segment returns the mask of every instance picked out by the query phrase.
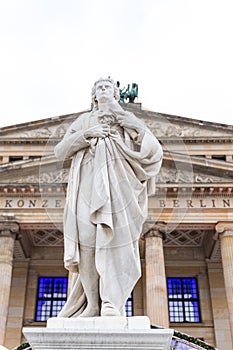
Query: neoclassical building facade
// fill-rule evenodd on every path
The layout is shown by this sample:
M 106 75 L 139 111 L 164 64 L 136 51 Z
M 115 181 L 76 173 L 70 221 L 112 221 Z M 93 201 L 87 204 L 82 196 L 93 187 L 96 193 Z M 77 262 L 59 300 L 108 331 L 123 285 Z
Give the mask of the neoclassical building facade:
M 140 242 L 142 276 L 133 290 L 126 306 L 128 315 L 148 315 L 152 325 L 172 328 L 202 339 L 221 350 L 232 349 L 233 327 L 233 180 L 233 127 L 229 126 L 169 115 L 143 110 L 140 104 L 129 103 L 122 106 L 145 122 L 162 144 L 164 153 L 162 168 L 157 178 L 156 195 L 149 198 L 149 209 L 148 216 Z M 47 318 L 55 316 L 65 302 L 69 288 L 69 276 L 63 265 L 63 243 L 62 220 L 70 163 L 68 159 L 63 165 L 56 160 L 52 150 L 61 138 L 72 121 L 84 112 L 6 127 L 0 129 L 0 318 L 0 344 L 12 349 L 25 341 L 22 331 L 23 327 L 45 327 Z

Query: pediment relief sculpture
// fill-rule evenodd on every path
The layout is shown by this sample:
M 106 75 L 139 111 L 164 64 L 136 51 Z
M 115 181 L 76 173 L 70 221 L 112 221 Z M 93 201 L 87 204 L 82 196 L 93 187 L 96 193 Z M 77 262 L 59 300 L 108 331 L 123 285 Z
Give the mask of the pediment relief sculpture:
M 166 167 L 162 167 L 157 177 L 157 183 L 189 183 L 201 183 L 205 184 L 210 183 L 217 183 L 232 182 L 232 178 L 228 178 L 224 177 L 216 176 L 202 172 L 194 172 L 191 175 L 189 171 L 188 171 Z
M 186 118 L 169 115 L 143 110 L 138 110 L 138 108 L 126 107 L 124 108 L 134 112 L 134 113 L 138 118 L 142 119 L 154 134 L 158 137 L 166 137 L 170 138 L 175 137 L 186 137 L 184 138 L 203 137 L 232 137 L 232 133 L 233 127 L 226 125 L 226 126 L 213 123 L 207 123 L 196 120 L 186 120 Z M 43 138 L 62 138 L 69 125 L 82 113 L 75 113 L 75 114 L 54 118 L 54 121 L 48 120 L 48 122 L 44 121 L 41 122 L 42 125 L 37 125 L 33 126 L 33 122 L 20 128 L 13 127 L 8 130 L 0 129 L 1 138 Z M 38 121 L 34 123 L 38 123 Z
M 187 138 L 202 137 L 212 137 L 210 138 L 219 137 L 223 137 L 225 136 L 232 137 L 232 129 L 229 131 L 228 127 L 220 129 L 213 122 L 213 126 L 207 126 L 200 124 L 200 126 L 196 126 L 194 123 L 192 124 L 182 121 L 182 117 L 180 121 L 171 121 L 166 119 L 163 115 L 159 115 L 159 122 L 158 118 L 154 117 L 154 121 L 152 118 L 148 119 L 147 118 L 143 118 L 144 121 L 153 133 L 158 137 L 169 137 L 167 138 L 176 137 L 183 137 Z
M 15 131 L 10 132 L 4 135 L 1 135 L 2 138 L 12 139 L 17 138 L 23 139 L 28 138 L 32 139 L 33 138 L 37 139 L 38 138 L 59 138 L 63 137 L 67 129 L 72 121 L 72 119 L 69 121 L 57 122 L 53 125 L 49 124 L 51 125 L 43 127 L 35 128 L 33 129 L 29 127 L 21 130 Z
M 17 176 L 16 174 L 14 178 L 9 178 L 9 174 L 4 180 L 3 177 L 1 182 L 12 184 L 14 183 L 19 184 L 44 184 L 63 183 L 67 183 L 68 181 L 69 169 L 67 168 L 63 168 L 65 169 L 58 169 L 50 171 L 41 171 L 37 169 L 34 174 L 30 175 L 23 175 L 22 173 Z
M 195 170 L 191 174 L 189 170 L 173 168 L 169 166 L 162 166 L 161 170 L 157 176 L 156 182 L 159 184 L 180 183 L 195 183 L 200 184 L 223 183 L 227 182 L 228 183 L 233 182 L 232 178 L 228 177 L 218 176 L 213 175 L 201 170 L 199 171 Z M 68 178 L 70 169 L 68 163 L 68 167 L 60 169 L 47 169 L 42 166 L 38 169 L 39 168 L 32 169 L 31 174 L 23 174 L 22 170 L 10 177 L 9 171 L 4 177 L 4 174 L 1 175 L 1 183 L 16 183 L 21 184 L 26 183 L 37 184 L 68 183 Z

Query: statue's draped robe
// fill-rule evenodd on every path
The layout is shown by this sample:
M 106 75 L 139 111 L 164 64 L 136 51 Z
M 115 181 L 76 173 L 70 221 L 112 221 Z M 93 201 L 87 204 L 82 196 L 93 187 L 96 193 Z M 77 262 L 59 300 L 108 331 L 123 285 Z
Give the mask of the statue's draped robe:
M 71 125 L 62 141 L 55 148 L 55 155 L 61 160 L 73 156 L 69 177 L 66 202 L 64 213 L 64 256 L 65 266 L 69 271 L 73 272 L 70 295 L 59 316 L 64 317 L 78 316 L 85 307 L 86 300 L 78 273 L 79 255 L 79 249 L 80 245 L 95 249 L 95 260 L 96 268 L 100 277 L 100 291 L 101 299 L 107 300 L 120 310 L 124 307 L 124 304 L 141 274 L 138 242 L 143 224 L 147 216 L 147 196 L 154 194 L 155 184 L 155 177 L 161 167 L 162 150 L 158 141 L 145 125 L 139 133 L 132 129 L 124 129 L 118 124 L 111 125 L 111 132 L 110 137 L 86 140 L 83 135 L 85 130 L 99 123 L 96 112 L 83 114 Z

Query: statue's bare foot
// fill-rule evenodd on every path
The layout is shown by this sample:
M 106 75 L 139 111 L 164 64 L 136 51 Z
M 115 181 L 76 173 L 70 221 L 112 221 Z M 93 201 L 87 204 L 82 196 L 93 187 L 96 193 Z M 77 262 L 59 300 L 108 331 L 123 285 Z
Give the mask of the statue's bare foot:
M 96 307 L 91 306 L 87 306 L 83 312 L 78 316 L 81 317 L 95 317 L 100 315 L 100 311 L 98 306 Z
M 118 309 L 111 304 L 109 303 L 103 303 L 101 309 L 101 316 L 121 316 L 121 314 Z

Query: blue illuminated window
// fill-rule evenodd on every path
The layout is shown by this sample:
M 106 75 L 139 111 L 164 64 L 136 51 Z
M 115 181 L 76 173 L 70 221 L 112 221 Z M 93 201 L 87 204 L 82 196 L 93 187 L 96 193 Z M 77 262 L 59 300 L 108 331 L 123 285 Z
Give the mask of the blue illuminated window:
M 197 282 L 196 278 L 167 278 L 168 300 L 169 310 L 169 314 L 170 322 L 187 323 L 201 322 L 200 313 L 200 307 L 198 291 Z
M 133 295 L 132 292 L 126 302 L 125 306 L 126 316 L 129 317 L 133 316 Z
M 36 310 L 36 314 L 35 321 L 47 321 L 48 318 L 52 317 L 56 317 L 59 312 L 64 305 L 66 301 L 67 297 L 67 286 L 68 282 L 67 277 L 40 277 L 38 281 L 37 301 Z M 132 292 L 127 300 L 125 306 L 126 316 L 128 317 L 133 316 L 133 295 Z
M 68 282 L 67 277 L 40 277 L 38 281 L 37 302 L 36 308 L 36 312 L 35 321 L 47 321 L 48 318 L 52 317 L 56 317 L 59 312 L 65 303 L 67 298 L 67 286 Z

